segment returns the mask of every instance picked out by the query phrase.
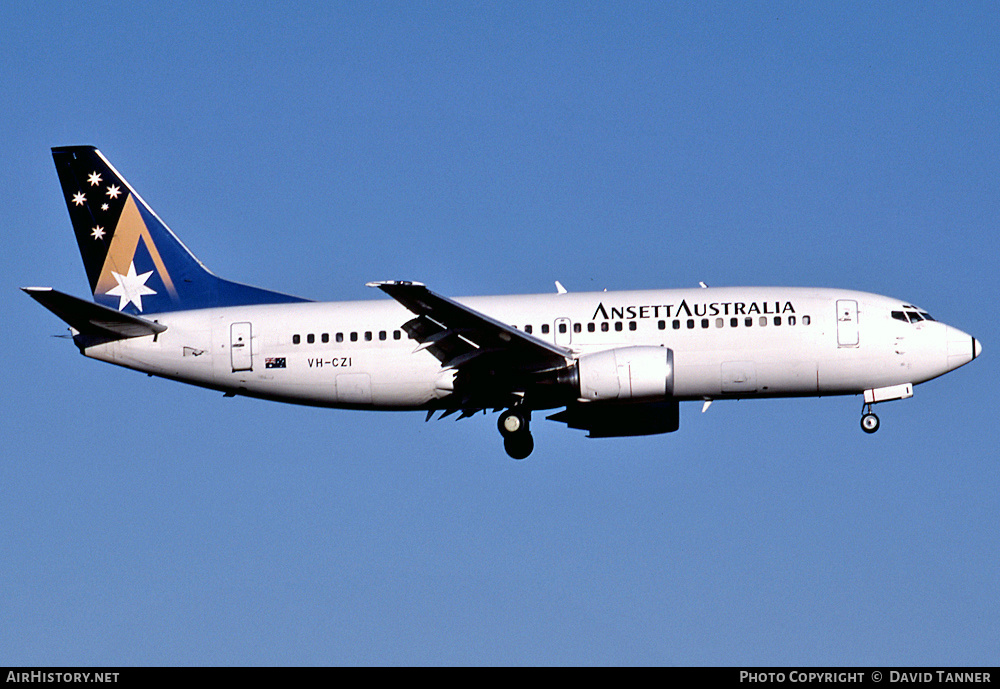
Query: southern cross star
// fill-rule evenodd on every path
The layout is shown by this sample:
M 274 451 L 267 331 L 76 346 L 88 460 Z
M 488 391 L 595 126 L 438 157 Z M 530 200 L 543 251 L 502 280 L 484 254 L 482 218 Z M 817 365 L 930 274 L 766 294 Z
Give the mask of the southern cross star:
M 74 205 L 78 206 L 83 205 L 86 201 L 85 195 L 81 192 L 77 192 L 73 197 L 72 201 L 73 201 Z
M 113 199 L 116 199 L 120 192 L 120 188 L 116 185 L 110 185 L 107 190 L 107 195 Z
M 102 180 L 101 176 L 98 172 L 94 172 L 89 175 L 88 180 L 91 186 L 97 186 Z
M 103 226 L 96 226 L 91 233 L 91 235 L 95 240 L 102 239 L 105 233 Z
M 119 284 L 105 293 L 111 296 L 118 296 L 120 300 L 118 310 L 122 311 L 127 304 L 133 303 L 141 313 L 142 309 L 141 296 L 146 295 L 152 295 L 157 293 L 145 285 L 153 271 L 149 271 L 140 275 L 136 275 L 134 262 L 131 262 L 128 272 L 125 276 L 113 271 L 112 275 Z

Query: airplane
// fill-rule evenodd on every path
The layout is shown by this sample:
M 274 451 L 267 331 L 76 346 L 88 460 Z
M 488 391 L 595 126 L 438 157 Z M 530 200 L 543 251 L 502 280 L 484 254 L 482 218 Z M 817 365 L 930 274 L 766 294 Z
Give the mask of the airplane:
M 701 401 L 704 412 L 714 400 L 863 394 L 861 428 L 870 434 L 880 427 L 872 405 L 913 396 L 913 386 L 945 374 L 979 357 L 982 347 L 976 338 L 932 318 L 926 310 L 894 298 L 844 289 L 775 287 L 705 287 L 639 291 L 569 292 L 556 281 L 556 293 L 450 298 L 433 292 L 422 283 L 400 280 L 369 282 L 392 299 L 323 303 L 217 278 L 198 260 L 94 146 L 55 147 L 51 151 L 92 292 L 92 302 L 44 286 L 21 289 L 68 324 L 74 342 L 83 356 L 233 395 L 338 409 L 424 411 L 427 418 L 499 412 L 497 423 L 508 456 L 525 459 L 535 447 L 530 428 L 532 413 L 556 410 L 548 418 L 600 438 L 662 434 L 678 430 L 680 401 Z

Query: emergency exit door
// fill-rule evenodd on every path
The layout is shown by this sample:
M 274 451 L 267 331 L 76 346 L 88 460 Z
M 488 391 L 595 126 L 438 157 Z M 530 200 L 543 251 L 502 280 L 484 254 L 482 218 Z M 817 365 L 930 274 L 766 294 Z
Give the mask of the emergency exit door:
M 563 346 L 569 346 L 572 341 L 572 323 L 570 319 L 565 317 L 556 319 L 554 323 L 554 340 L 555 344 Z
M 233 323 L 231 326 L 231 357 L 232 369 L 234 372 L 252 370 L 252 350 L 251 323 L 247 322 Z
M 854 300 L 837 300 L 837 329 L 838 345 L 841 347 L 853 347 L 858 346 L 859 342 L 858 313 L 858 303 Z

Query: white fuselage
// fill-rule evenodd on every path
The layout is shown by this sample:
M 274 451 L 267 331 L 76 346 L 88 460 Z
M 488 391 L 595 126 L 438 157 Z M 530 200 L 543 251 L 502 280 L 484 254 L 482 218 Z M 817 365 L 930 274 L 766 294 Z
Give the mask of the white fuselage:
M 969 335 L 934 320 L 905 322 L 891 315 L 905 309 L 899 300 L 862 292 L 828 289 L 767 287 L 631 291 L 457 298 L 457 302 L 543 340 L 567 347 L 575 357 L 628 346 L 662 346 L 673 350 L 673 398 L 681 399 L 847 394 L 928 380 L 973 360 L 979 347 Z M 152 374 L 233 393 L 316 406 L 404 410 L 433 408 L 450 393 L 452 373 L 401 329 L 414 316 L 397 302 L 390 300 L 319 302 L 216 308 L 143 315 L 168 327 L 164 333 L 85 347 L 85 355 Z

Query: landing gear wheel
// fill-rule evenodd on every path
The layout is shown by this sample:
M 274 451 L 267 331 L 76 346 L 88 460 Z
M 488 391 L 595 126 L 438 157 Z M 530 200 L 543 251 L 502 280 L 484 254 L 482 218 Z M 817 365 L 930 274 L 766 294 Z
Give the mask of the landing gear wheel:
M 510 457 L 517 460 L 524 459 L 530 455 L 534 447 L 534 442 L 529 430 L 530 411 L 519 405 L 515 406 L 501 413 L 498 422 L 498 429 L 503 437 L 505 450 Z
M 504 438 L 504 446 L 505 450 L 510 457 L 516 460 L 521 460 L 527 458 L 533 450 L 534 446 L 533 438 L 529 432 L 523 432 L 515 435 L 511 435 Z
M 879 429 L 880 423 L 879 418 L 873 413 L 869 412 L 864 414 L 861 420 L 861 427 L 863 431 L 869 434 L 873 434 Z
M 513 437 L 523 432 L 527 432 L 527 419 L 522 413 L 515 409 L 511 409 L 501 413 L 498 422 L 498 428 L 501 434 L 506 439 Z

